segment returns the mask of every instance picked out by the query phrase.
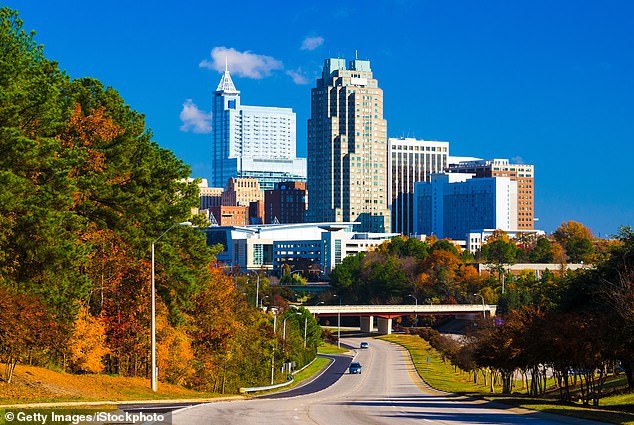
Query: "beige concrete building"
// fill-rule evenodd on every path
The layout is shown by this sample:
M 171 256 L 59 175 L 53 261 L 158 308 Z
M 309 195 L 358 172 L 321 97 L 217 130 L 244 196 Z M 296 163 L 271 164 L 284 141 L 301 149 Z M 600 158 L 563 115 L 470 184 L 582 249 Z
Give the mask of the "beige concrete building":
M 222 206 L 249 206 L 251 202 L 264 201 L 264 193 L 260 188 L 258 180 L 254 178 L 230 178 L 227 182 L 226 189 L 222 194 Z
M 200 194 L 200 209 L 206 209 L 212 206 L 220 206 L 222 198 L 223 188 L 207 187 L 199 186 Z
M 311 117 L 308 122 L 308 190 L 310 194 L 308 212 L 309 221 L 361 222 L 354 228 L 358 231 L 387 232 L 391 229 L 387 192 L 387 123 L 383 116 L 383 93 L 372 73 L 369 60 L 351 60 L 347 68 L 345 59 L 331 58 L 325 60 L 322 76 L 311 91 Z

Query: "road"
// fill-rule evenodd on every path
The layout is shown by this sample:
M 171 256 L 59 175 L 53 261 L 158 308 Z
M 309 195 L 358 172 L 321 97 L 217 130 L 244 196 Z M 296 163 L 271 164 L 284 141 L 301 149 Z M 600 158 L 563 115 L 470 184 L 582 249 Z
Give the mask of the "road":
M 369 349 L 357 350 L 355 360 L 362 364 L 363 372 L 359 375 L 352 375 L 339 371 L 340 378 L 327 388 L 306 395 L 290 396 L 298 392 L 287 393 L 285 398 L 255 398 L 247 400 L 203 404 L 174 412 L 170 420 L 175 425 L 228 424 L 232 425 L 279 424 L 351 425 L 382 424 L 480 424 L 520 424 L 543 425 L 570 423 L 590 425 L 596 423 L 510 408 L 496 404 L 433 391 L 422 381 L 413 368 L 407 352 L 398 346 L 379 340 L 366 339 L 370 344 Z M 346 342 L 357 347 L 362 338 L 348 338 Z

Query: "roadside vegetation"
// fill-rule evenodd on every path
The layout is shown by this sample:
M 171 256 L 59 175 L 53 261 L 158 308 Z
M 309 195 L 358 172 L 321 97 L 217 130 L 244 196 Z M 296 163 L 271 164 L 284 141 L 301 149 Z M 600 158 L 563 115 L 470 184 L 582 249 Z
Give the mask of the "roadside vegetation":
M 160 383 L 159 392 L 153 393 L 148 384 L 148 380 L 144 378 L 132 377 L 111 376 L 103 374 L 69 374 L 40 367 L 17 365 L 13 383 L 0 382 L 0 405 L 9 405 L 39 403 L 92 402 L 143 400 L 206 398 L 219 397 L 218 393 L 208 393 L 195 391 L 167 383 Z
M 155 252 L 157 365 L 160 389 L 172 384 L 193 390 L 212 393 L 236 393 L 241 386 L 261 385 L 270 380 L 271 362 L 275 361 L 276 381 L 283 380 L 282 363 L 294 363 L 298 369 L 315 357 L 321 329 L 307 310 L 286 311 L 287 302 L 271 291 L 268 302 L 279 310 L 258 309 L 256 291 L 268 287 L 266 276 L 248 276 L 218 267 L 214 257 L 217 247 L 208 247 L 204 232 L 194 227 L 206 225 L 204 216 L 192 216 L 192 209 L 199 206 L 198 181 L 188 180 L 191 169 L 170 151 L 160 147 L 145 124 L 143 114 L 130 108 L 115 90 L 92 78 L 71 78 L 54 61 L 46 57 L 33 32 L 26 30 L 16 11 L 6 7 L 0 8 L 0 247 L 0 383 L 4 389 L 15 384 L 17 365 L 40 366 L 86 377 L 92 374 L 144 379 L 149 387 L 152 259 L 151 246 Z M 188 222 L 194 226 L 177 226 Z
M 418 373 L 425 382 L 436 390 L 476 397 L 538 411 L 618 424 L 630 425 L 634 424 L 634 394 L 627 391 L 627 383 L 624 375 L 611 376 L 606 384 L 614 394 L 602 398 L 600 407 L 584 406 L 582 402 L 562 403 L 559 397 L 559 389 L 554 380 L 548 380 L 546 392 L 538 397 L 529 394 L 530 381 L 516 380 L 512 394 L 503 394 L 501 385 L 495 384 L 492 393 L 490 383 L 480 377 L 475 384 L 473 374 L 460 369 L 454 365 L 436 349 L 432 348 L 429 343 L 418 335 L 412 334 L 394 334 L 377 337 L 383 340 L 401 345 L 408 350 Z M 577 400 L 581 398 L 580 385 L 574 385 L 570 390 Z
M 348 352 L 349 350 L 345 348 L 338 348 L 336 344 L 324 343 L 322 343 L 318 348 L 318 353 L 321 354 L 340 354 Z

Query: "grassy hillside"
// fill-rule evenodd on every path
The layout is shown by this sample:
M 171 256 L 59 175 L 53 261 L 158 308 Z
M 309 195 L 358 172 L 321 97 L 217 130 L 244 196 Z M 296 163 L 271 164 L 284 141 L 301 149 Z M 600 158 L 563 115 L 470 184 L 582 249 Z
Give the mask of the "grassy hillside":
M 12 383 L 0 382 L 0 405 L 21 404 L 41 402 L 103 401 L 145 400 L 173 398 L 183 399 L 216 397 L 216 394 L 196 392 L 172 385 L 159 383 L 159 388 L 156 394 L 151 391 L 149 379 L 110 376 L 97 374 L 75 375 L 57 372 L 45 368 L 17 365 Z

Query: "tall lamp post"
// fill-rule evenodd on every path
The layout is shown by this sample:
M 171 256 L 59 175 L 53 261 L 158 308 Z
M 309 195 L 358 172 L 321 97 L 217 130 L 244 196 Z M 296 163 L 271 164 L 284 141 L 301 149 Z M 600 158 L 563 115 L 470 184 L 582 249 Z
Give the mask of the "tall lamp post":
M 306 348 L 307 342 L 307 316 L 305 316 L 304 319 L 305 319 L 304 328 L 304 348 Z
M 277 341 L 276 331 L 276 327 L 277 315 L 278 308 L 274 307 L 270 308 L 273 312 L 274 316 L 274 320 L 273 327 L 275 339 Z M 274 346 L 272 352 L 271 373 L 271 385 L 275 384 L 274 383 L 274 358 L 275 348 Z
M 283 323 L 283 341 L 287 340 L 286 339 L 286 321 L 293 316 L 288 316 L 284 318 Z M 294 313 L 297 315 L 302 315 L 302 313 L 298 312 Z
M 410 294 L 408 296 L 414 299 L 416 307 L 417 307 L 418 303 L 418 301 L 416 297 L 414 295 Z M 415 326 L 416 327 L 418 327 L 418 315 L 416 311 Z M 417 311 L 417 308 L 416 309 Z
M 335 297 L 338 297 L 339 301 L 339 305 L 340 307 L 338 310 L 338 315 L 337 313 L 338 321 L 337 341 L 337 345 L 339 349 L 340 347 L 340 332 L 341 328 L 340 323 L 341 315 L 342 299 L 340 296 L 339 298 L 337 294 L 332 295 Z
M 192 222 L 186 221 L 187 222 L 175 223 L 152 242 L 151 247 L 151 388 L 153 392 L 157 392 L 157 380 L 156 357 L 156 317 L 155 310 L 156 312 L 155 277 L 155 244 L 166 234 L 176 226 L 192 226 Z
M 482 308 L 483 318 L 486 318 L 485 307 L 485 302 L 484 297 L 480 294 L 472 294 L 475 296 L 479 296 L 482 300 Z
M 260 272 L 256 273 L 257 277 L 256 289 L 255 306 L 257 309 L 258 305 L 259 291 L 260 275 L 259 273 Z
M 263 301 L 267 298 L 269 298 L 269 296 L 265 296 L 261 298 L 260 301 L 260 309 L 263 310 Z

